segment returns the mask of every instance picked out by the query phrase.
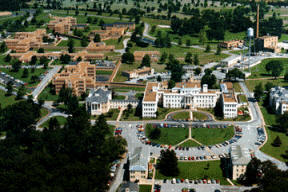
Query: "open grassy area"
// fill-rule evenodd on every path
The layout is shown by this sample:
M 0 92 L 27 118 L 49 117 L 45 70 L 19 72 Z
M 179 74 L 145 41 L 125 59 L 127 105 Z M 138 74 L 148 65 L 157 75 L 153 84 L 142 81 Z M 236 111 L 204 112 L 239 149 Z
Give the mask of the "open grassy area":
M 158 128 L 162 131 L 161 132 L 159 139 L 150 139 L 149 136 L 151 132 L 154 128 L 150 127 L 152 126 L 147 125 L 145 131 L 146 136 L 153 142 L 160 144 L 168 144 L 175 145 L 179 143 L 188 137 L 188 128 Z
M 63 40 L 56 46 L 61 47 L 67 47 L 68 45 L 68 40 Z M 74 45 L 74 47 L 81 47 L 81 40 L 77 39 L 73 39 Z
M 213 179 L 219 179 L 222 186 L 223 185 L 229 185 L 229 184 L 226 180 L 226 179 L 223 175 L 222 170 L 220 167 L 220 161 L 206 161 L 202 162 L 178 162 L 179 174 L 177 177 L 168 177 L 163 175 L 157 170 L 155 175 L 156 179 L 170 179 L 174 178 L 193 179 L 202 179 L 206 178 Z
M 256 86 L 260 83 L 262 83 L 263 87 L 266 88 L 264 87 L 266 83 L 270 82 L 275 86 L 288 86 L 288 82 L 284 81 L 284 79 L 275 79 L 277 80 L 271 79 L 264 79 L 260 80 L 246 80 L 246 85 L 249 90 L 249 91 L 253 92 L 255 87 Z
M 64 125 L 67 121 L 65 117 L 59 116 L 55 116 L 54 119 L 55 117 L 58 121 L 60 125 L 60 126 Z M 42 127 L 44 128 L 44 127 L 48 128 L 49 126 L 49 121 L 50 119 L 44 122 L 44 123 L 39 126 Z
M 42 69 L 44 68 L 39 69 L 37 68 L 33 74 L 29 68 L 29 73 L 27 78 L 23 78 L 22 76 L 24 69 L 22 68 L 17 72 L 13 72 L 9 70 L 11 69 L 1 68 L 0 71 L 2 71 L 12 76 L 16 79 L 22 80 L 22 81 L 27 83 L 29 84 L 28 87 L 32 87 L 37 85 L 39 82 L 40 81 L 33 83 L 31 81 L 31 77 L 34 75 L 38 76 L 39 78 L 39 76 L 47 71 L 47 69 Z
M 105 45 L 114 45 L 115 47 L 115 49 L 123 49 L 124 47 L 123 43 L 121 40 L 119 43 L 118 39 L 111 39 L 103 41 L 107 44 Z
M 288 135 L 287 137 L 284 133 L 278 132 L 269 128 L 269 127 L 273 126 L 277 124 L 277 115 L 269 112 L 264 105 L 263 102 L 259 102 L 259 106 L 263 115 L 266 125 L 266 131 L 268 135 L 268 140 L 266 144 L 260 150 L 282 161 L 286 161 L 288 160 L 284 158 L 283 155 L 288 148 Z M 272 145 L 271 145 L 274 140 L 277 136 L 279 136 L 282 142 L 282 145 L 279 147 L 275 147 Z
M 242 90 L 240 86 L 239 82 L 234 82 L 233 85 L 234 91 L 237 92 L 242 92 Z
M 282 75 L 284 75 L 288 68 L 287 61 L 288 63 L 288 59 L 286 58 L 276 58 L 274 59 L 266 59 L 264 60 L 259 64 L 251 68 L 251 76 L 249 76 L 249 79 L 260 78 L 271 77 L 272 79 L 271 73 L 267 72 L 265 68 L 266 64 L 272 61 L 278 60 L 279 61 L 283 64 L 283 68 L 284 68 L 281 74 Z
M 201 143 L 205 145 L 211 145 L 224 142 L 224 141 L 228 140 L 233 137 L 234 133 L 234 127 L 231 126 L 227 128 L 192 128 L 192 137 Z
M 248 102 L 246 95 L 238 95 L 238 98 L 239 102 Z
M 8 106 L 9 105 L 11 105 L 19 101 L 21 100 L 15 100 L 15 96 L 14 95 L 10 96 L 5 96 L 5 93 L 7 93 L 1 90 L 0 91 L 0 103 L 2 108 L 4 108 Z
M 118 88 L 114 88 L 112 89 L 116 92 L 129 92 L 131 90 L 135 91 L 144 92 L 145 88 L 146 87 L 116 87 Z
M 185 111 L 181 112 L 178 112 L 173 115 L 173 119 L 176 120 L 186 120 L 190 118 L 189 112 Z
M 152 186 L 153 185 L 139 185 L 139 192 L 151 192 Z
M 117 119 L 119 112 L 119 110 L 117 109 L 110 109 L 109 112 L 104 114 L 104 115 L 107 121 L 108 120 L 112 120 L 113 121 Z M 96 119 L 99 117 L 97 116 L 91 116 L 92 119 Z
M 112 73 L 112 71 L 111 71 L 97 70 L 96 73 L 96 75 L 111 75 Z
M 199 144 L 191 140 L 189 140 L 180 145 L 178 146 L 185 147 L 198 147 L 199 145 Z
M 38 99 L 49 101 L 56 101 L 58 99 L 58 95 L 55 95 L 51 94 L 50 90 L 51 92 L 51 90 L 49 86 L 47 86 L 40 94 L 38 97 Z
M 194 110 L 193 115 L 193 119 L 196 120 L 194 119 L 201 120 L 206 120 L 209 118 L 204 114 L 199 112 L 195 112 Z
M 125 96 L 123 95 L 116 95 L 112 98 L 114 99 L 119 100 L 125 100 Z

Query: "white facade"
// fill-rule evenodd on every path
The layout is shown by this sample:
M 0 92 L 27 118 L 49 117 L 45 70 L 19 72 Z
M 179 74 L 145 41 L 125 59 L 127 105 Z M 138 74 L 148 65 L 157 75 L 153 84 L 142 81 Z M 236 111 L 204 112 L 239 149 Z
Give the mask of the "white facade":
M 241 55 L 233 55 L 229 57 L 222 60 L 220 64 L 225 67 L 231 67 L 238 63 L 240 60 L 241 62 Z
M 225 118 L 236 118 L 238 114 L 238 103 L 235 95 L 233 94 L 235 93 L 223 93 L 222 96 L 222 106 L 224 117 Z
M 275 87 L 270 90 L 269 104 L 274 110 L 277 114 L 283 114 L 288 111 L 288 90 L 282 87 Z

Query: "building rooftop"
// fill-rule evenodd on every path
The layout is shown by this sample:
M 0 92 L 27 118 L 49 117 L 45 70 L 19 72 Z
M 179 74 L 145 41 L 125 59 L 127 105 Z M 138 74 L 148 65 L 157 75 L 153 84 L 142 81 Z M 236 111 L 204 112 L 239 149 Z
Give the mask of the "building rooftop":
M 235 165 L 246 165 L 250 162 L 251 158 L 248 148 L 241 147 L 240 145 L 232 145 L 231 148 L 231 154 L 232 164 Z
M 109 95 L 113 94 L 112 93 L 111 91 L 103 88 L 99 88 L 95 90 L 91 90 L 88 97 L 86 98 L 86 102 L 90 102 L 103 103 L 107 103 L 109 99 Z
M 237 103 L 237 100 L 235 95 L 233 91 L 232 93 L 230 92 L 228 93 L 223 93 L 223 99 L 225 103 Z
M 281 87 L 277 86 L 279 87 L 274 87 L 270 90 L 270 94 L 273 98 L 275 102 L 286 103 L 288 103 L 288 90 L 286 88 L 282 87 Z
M 148 166 L 148 164 L 144 158 L 142 154 L 142 147 L 136 147 L 133 154 L 129 157 L 130 162 L 130 166 L 129 170 L 132 171 L 146 171 Z
M 153 87 L 157 87 L 160 85 L 156 82 L 148 82 L 146 86 L 146 90 L 145 90 L 143 102 L 144 101 L 150 102 L 148 101 L 155 102 L 157 99 L 157 94 L 153 89 Z
M 176 83 L 175 88 L 201 88 L 201 83 L 200 81 L 196 81 L 194 82 L 182 82 Z

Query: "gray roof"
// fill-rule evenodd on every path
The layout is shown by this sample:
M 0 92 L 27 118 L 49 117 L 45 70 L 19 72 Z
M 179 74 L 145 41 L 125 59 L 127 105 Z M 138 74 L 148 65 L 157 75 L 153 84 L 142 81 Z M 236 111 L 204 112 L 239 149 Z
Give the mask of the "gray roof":
M 232 164 L 235 165 L 246 165 L 250 162 L 251 158 L 248 148 L 244 148 L 239 145 L 234 145 L 232 146 L 231 147 L 231 154 Z
M 147 169 L 147 165 L 148 167 L 147 163 L 142 154 L 142 147 L 136 147 L 133 154 L 129 158 L 130 162 L 130 166 L 129 170 L 132 171 L 146 171 Z
M 91 90 L 88 97 L 86 98 L 86 102 L 93 102 L 100 103 L 104 103 L 108 102 L 109 96 L 111 93 L 111 91 L 109 90 L 104 90 L 103 88 L 99 88 L 96 90 Z
M 270 94 L 273 98 L 275 101 L 276 102 L 288 102 L 288 90 L 282 87 L 275 87 L 271 89 Z
M 122 183 L 118 191 L 119 192 L 126 192 L 127 187 L 129 190 L 129 192 L 139 192 L 139 187 L 137 183 L 129 182 L 124 182 L 126 183 Z

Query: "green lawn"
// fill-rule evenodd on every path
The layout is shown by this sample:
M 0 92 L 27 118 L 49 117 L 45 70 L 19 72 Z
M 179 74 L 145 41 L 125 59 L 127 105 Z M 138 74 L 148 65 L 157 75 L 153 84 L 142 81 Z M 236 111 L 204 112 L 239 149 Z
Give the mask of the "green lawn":
M 159 139 L 150 139 L 149 136 L 150 132 L 155 128 L 153 128 L 149 125 L 147 125 L 145 131 L 146 136 L 153 142 L 160 144 L 168 144 L 175 145 L 179 143 L 188 137 L 188 128 L 158 128 L 161 130 L 161 134 Z
M 210 162 L 204 161 L 206 162 L 178 162 L 179 174 L 177 177 L 168 177 L 163 175 L 157 170 L 155 175 L 156 179 L 170 179 L 174 178 L 193 179 L 193 180 L 198 179 L 202 179 L 206 178 L 213 179 L 219 179 L 222 186 L 223 185 L 229 185 L 229 184 L 226 180 L 226 179 L 223 175 L 222 170 L 220 167 L 220 161 L 208 161 Z
M 204 114 L 199 112 L 193 112 L 193 119 L 202 120 L 207 120 L 208 119 L 207 115 Z
M 127 117 L 123 114 L 121 118 L 121 121 L 131 121 L 148 120 L 163 120 L 167 114 L 174 111 L 175 111 L 180 109 L 174 109 L 170 108 L 172 109 L 164 108 L 158 108 L 158 116 L 155 118 L 143 118 L 143 120 L 140 116 L 136 116 L 135 113 L 135 109 L 132 109 L 132 113 L 130 113 L 128 117 Z
M 129 92 L 131 90 L 135 91 L 144 92 L 145 91 L 145 87 L 116 87 L 118 88 L 114 88 L 112 89 L 116 92 Z
M 55 116 L 54 119 L 55 117 L 58 121 L 60 125 L 60 126 L 64 125 L 67 121 L 65 117 L 59 116 Z M 45 127 L 48 128 L 49 126 L 49 120 L 40 125 L 40 127 L 44 127 L 43 128 Z
M 151 192 L 152 186 L 150 185 L 139 185 L 139 192 Z
M 248 102 L 246 95 L 238 95 L 238 100 L 241 102 Z
M 234 91 L 237 92 L 241 92 L 242 90 L 240 86 L 239 82 L 234 82 L 233 85 Z
M 228 140 L 233 137 L 234 133 L 234 127 L 231 126 L 227 128 L 192 128 L 192 137 L 204 145 L 211 145 L 219 143 L 221 143 Z
M 105 45 L 114 45 L 115 47 L 115 49 L 123 49 L 124 47 L 122 40 L 119 42 L 118 43 L 118 39 L 111 39 L 103 41 L 107 44 Z
M 22 76 L 24 69 L 22 68 L 17 72 L 13 72 L 9 70 L 11 69 L 1 68 L 0 71 L 2 71 L 12 76 L 16 79 L 22 80 L 24 82 L 29 83 L 28 87 L 32 87 L 37 85 L 39 82 L 39 81 L 35 83 L 32 83 L 31 80 L 31 76 L 35 75 L 39 77 L 42 74 L 48 70 L 46 69 L 42 69 L 44 68 L 39 69 L 35 69 L 35 71 L 33 74 L 29 68 L 28 71 L 29 69 L 29 74 L 27 78 L 22 78 Z
M 284 68 L 281 74 L 282 75 L 286 74 L 285 73 L 288 69 L 288 64 L 287 66 L 288 60 L 287 58 L 278 58 L 276 59 L 266 59 L 264 60 L 259 64 L 251 68 L 251 76 L 249 76 L 249 79 L 260 78 L 270 77 L 273 78 L 270 73 L 266 71 L 265 67 L 268 62 L 277 60 L 282 62 Z
M 0 100 L 1 108 L 4 108 L 8 106 L 9 105 L 11 105 L 21 100 L 15 100 L 15 96 L 14 95 L 7 97 L 9 96 L 5 96 L 5 93 L 7 93 L 1 90 L 0 91 Z
M 40 94 L 38 97 L 38 99 L 40 99 L 48 101 L 57 101 L 58 97 L 58 95 L 55 95 L 51 94 L 50 90 L 51 90 L 49 86 L 47 86 Z
M 56 46 L 61 47 L 67 47 L 68 45 L 68 40 L 63 40 Z M 81 40 L 77 39 L 73 39 L 74 43 L 74 47 L 81 47 Z
M 125 96 L 123 95 L 116 95 L 112 98 L 114 99 L 119 100 L 125 100 Z
M 180 145 L 182 147 L 198 147 L 199 145 L 199 144 L 191 140 L 189 140 Z
M 113 71 L 107 71 L 101 70 L 97 70 L 96 73 L 96 75 L 111 75 Z
M 173 119 L 176 120 L 186 120 L 190 118 L 190 114 L 189 116 L 190 113 L 186 111 L 182 111 L 184 112 L 178 112 L 173 115 Z
M 104 114 L 104 115 L 106 119 L 106 120 L 110 120 L 115 121 L 117 119 L 119 112 L 119 110 L 117 109 L 110 109 L 109 112 Z M 97 116 L 91 116 L 92 119 L 96 119 L 99 117 Z
M 263 87 L 266 88 L 264 87 L 266 83 L 270 82 L 274 84 L 272 85 L 279 86 L 288 86 L 288 82 L 284 81 L 284 79 L 275 79 L 277 80 L 271 79 L 263 79 L 261 80 L 246 80 L 246 84 L 248 89 L 249 89 L 249 91 L 253 92 L 255 87 L 256 86 L 260 83 L 262 83 Z
M 263 115 L 266 125 L 266 131 L 268 135 L 268 140 L 266 144 L 261 148 L 261 152 L 262 151 L 282 161 L 288 161 L 281 155 L 285 154 L 285 152 L 288 148 L 288 136 L 287 136 L 283 133 L 272 130 L 269 127 L 277 124 L 277 115 L 275 114 L 270 113 L 264 106 L 263 102 L 259 102 L 259 106 Z M 282 142 L 282 145 L 279 147 L 275 147 L 271 145 L 271 144 L 277 136 L 279 136 Z

